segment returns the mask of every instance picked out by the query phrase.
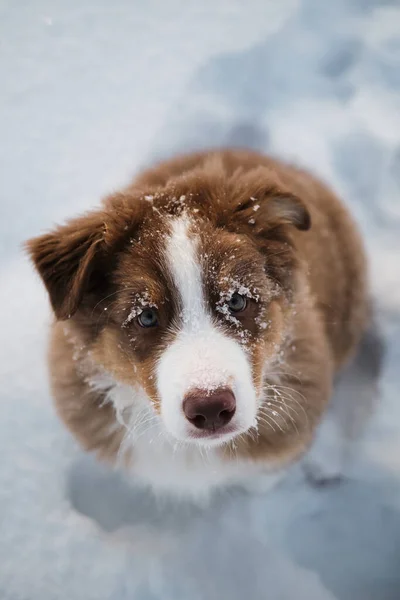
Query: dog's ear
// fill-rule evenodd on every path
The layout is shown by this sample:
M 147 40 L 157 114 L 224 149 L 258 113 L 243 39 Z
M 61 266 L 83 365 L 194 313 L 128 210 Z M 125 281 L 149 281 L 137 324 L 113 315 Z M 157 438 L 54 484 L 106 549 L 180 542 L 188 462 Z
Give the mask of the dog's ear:
M 265 233 L 279 227 L 286 225 L 293 226 L 299 230 L 305 231 L 311 228 L 311 218 L 308 209 L 301 199 L 292 193 L 278 190 L 269 189 L 260 191 L 256 194 L 247 198 L 235 207 L 235 217 L 240 220 L 242 224 L 250 225 L 254 232 L 260 234 Z
M 296 230 L 307 231 L 311 226 L 311 218 L 306 205 L 302 200 L 280 185 L 267 188 L 260 186 L 252 188 L 251 195 L 245 189 L 237 201 L 231 220 L 231 226 L 235 231 L 244 232 L 257 240 L 257 247 L 266 257 L 265 269 L 267 274 L 283 288 L 290 296 L 295 280 L 294 275 L 298 265 L 298 257 L 295 250 L 296 240 L 293 234 Z
M 78 309 L 86 293 L 98 291 L 107 284 L 106 279 L 110 273 L 116 254 L 126 238 L 132 235 L 140 210 L 136 206 L 134 211 L 126 198 L 116 196 L 108 200 L 108 208 L 102 211 L 92 212 L 72 220 L 49 233 L 30 240 L 26 244 L 26 248 L 47 289 L 52 307 L 57 318 L 63 320 L 71 317 Z
M 96 264 L 104 252 L 104 234 L 105 224 L 100 211 L 70 221 L 67 225 L 60 226 L 51 232 L 30 240 L 26 244 L 27 249 L 47 289 L 52 307 L 57 318 L 61 320 L 68 318 L 74 314 L 78 308 L 85 292 L 90 286 L 90 278 Z
M 292 194 L 283 193 L 266 199 L 265 206 L 266 215 L 269 220 L 278 224 L 285 224 L 294 226 L 299 230 L 306 231 L 310 229 L 311 225 L 311 218 L 308 210 L 301 199 Z

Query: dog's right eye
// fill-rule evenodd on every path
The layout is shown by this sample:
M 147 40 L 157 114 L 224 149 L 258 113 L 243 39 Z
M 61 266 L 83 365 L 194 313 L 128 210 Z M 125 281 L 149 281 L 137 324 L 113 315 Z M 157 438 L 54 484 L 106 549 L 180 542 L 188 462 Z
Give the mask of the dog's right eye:
M 235 292 L 231 297 L 229 301 L 228 302 L 228 306 L 231 312 L 236 313 L 243 312 L 246 308 L 247 304 L 247 300 L 245 296 L 239 294 L 239 293 Z
M 158 318 L 157 311 L 152 308 L 148 308 L 143 310 L 137 318 L 139 325 L 144 328 L 154 327 L 154 326 L 158 325 Z

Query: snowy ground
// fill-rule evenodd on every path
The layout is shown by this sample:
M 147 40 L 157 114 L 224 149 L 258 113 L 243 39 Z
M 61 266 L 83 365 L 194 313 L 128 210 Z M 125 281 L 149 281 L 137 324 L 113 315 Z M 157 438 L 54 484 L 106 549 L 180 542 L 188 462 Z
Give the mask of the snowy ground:
M 28 3 L 3 0 L 0 4 L 0 132 L 1 219 L 0 224 L 0 330 L 1 334 L 0 471 L 0 599 L 5 600 L 222 600 L 263 599 L 278 600 L 398 600 L 400 596 L 400 428 L 399 383 L 400 339 L 400 0 L 246 0 L 85 0 L 32 0 Z M 371 257 L 373 285 L 387 346 L 381 381 L 382 403 L 343 485 L 332 489 L 312 490 L 296 470 L 286 483 L 266 498 L 250 498 L 238 493 L 217 499 L 206 512 L 186 506 L 158 505 L 82 455 L 55 417 L 47 388 L 44 355 L 49 312 L 44 292 L 20 250 L 20 242 L 57 221 L 95 204 L 104 193 L 123 183 L 144 163 L 174 150 L 239 142 L 289 157 L 313 168 L 337 187 L 352 208 L 365 235 Z M 353 377 L 370 376 L 368 357 Z

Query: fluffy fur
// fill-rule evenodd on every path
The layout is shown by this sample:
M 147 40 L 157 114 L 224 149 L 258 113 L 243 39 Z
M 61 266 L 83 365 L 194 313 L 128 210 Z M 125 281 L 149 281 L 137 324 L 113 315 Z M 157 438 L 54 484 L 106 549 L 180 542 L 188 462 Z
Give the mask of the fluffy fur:
M 243 481 L 286 465 L 305 454 L 329 401 L 334 376 L 350 360 L 368 323 L 366 264 L 362 244 L 350 215 L 334 194 L 310 174 L 257 153 L 227 150 L 177 157 L 141 174 L 126 190 L 108 197 L 100 208 L 27 243 L 29 252 L 46 286 L 56 318 L 52 330 L 49 357 L 53 395 L 60 416 L 84 447 L 113 462 L 123 461 L 127 468 L 154 489 L 197 496 L 207 494 L 215 488 Z M 201 432 L 184 417 L 183 400 L 196 390 L 208 397 L 221 388 L 231 390 L 236 400 L 236 411 L 230 423 L 219 431 Z M 147 309 L 157 312 L 157 326 L 141 328 L 139 316 Z M 245 309 L 237 314 L 228 307 L 234 293 L 246 299 Z

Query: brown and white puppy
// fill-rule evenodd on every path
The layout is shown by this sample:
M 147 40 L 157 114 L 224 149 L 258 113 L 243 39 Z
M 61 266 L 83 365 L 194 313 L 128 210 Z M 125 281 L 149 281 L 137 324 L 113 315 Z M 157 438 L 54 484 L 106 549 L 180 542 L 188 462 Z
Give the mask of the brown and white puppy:
M 101 208 L 28 242 L 29 252 L 47 288 L 56 319 L 52 328 L 49 357 L 53 395 L 59 414 L 84 447 L 113 462 L 121 460 L 136 477 L 159 491 L 203 497 L 218 487 L 240 483 L 287 465 L 305 453 L 331 396 L 333 377 L 353 354 L 368 321 L 365 257 L 360 239 L 347 210 L 325 186 L 309 174 L 262 155 L 247 151 L 225 150 L 177 157 L 143 173 L 124 191 L 108 197 Z

